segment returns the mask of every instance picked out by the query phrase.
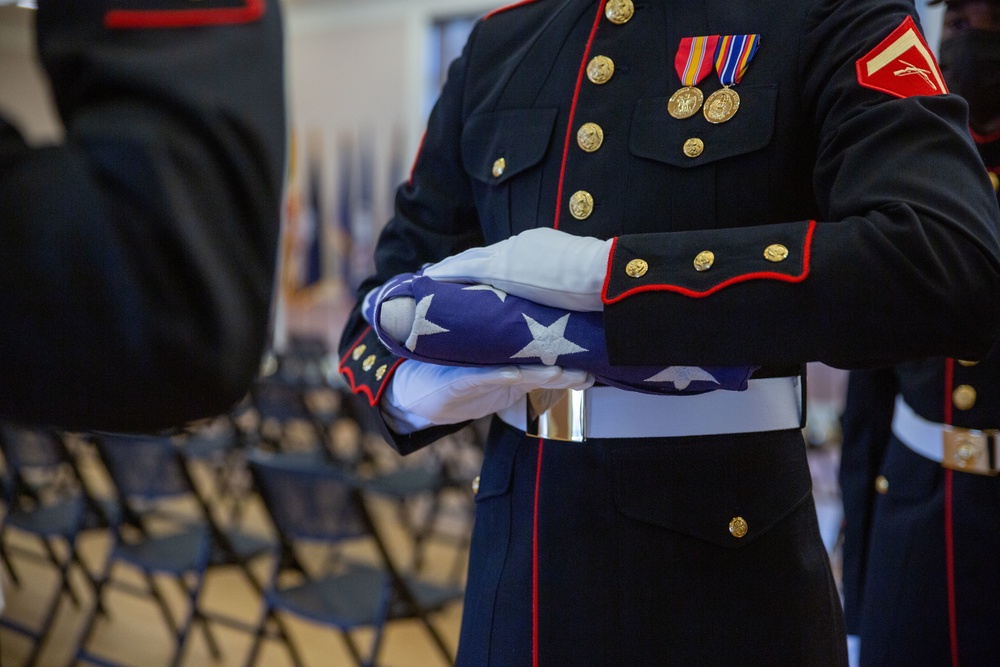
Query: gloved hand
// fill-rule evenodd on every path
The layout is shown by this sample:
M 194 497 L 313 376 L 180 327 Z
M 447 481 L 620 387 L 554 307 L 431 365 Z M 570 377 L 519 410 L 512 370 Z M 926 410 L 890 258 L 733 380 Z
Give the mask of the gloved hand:
M 591 237 L 580 237 L 549 228 L 535 228 L 486 247 L 471 249 L 443 260 L 425 269 L 423 275 L 441 281 L 483 283 L 540 304 L 578 311 L 603 311 L 601 296 L 613 240 L 604 241 Z
M 480 418 L 506 409 L 535 389 L 583 389 L 591 386 L 595 378 L 586 372 L 553 366 L 458 367 L 439 365 L 407 360 L 397 368 L 382 399 L 382 410 L 394 422 L 393 427 L 399 433 L 406 434 L 434 425 L 453 424 Z

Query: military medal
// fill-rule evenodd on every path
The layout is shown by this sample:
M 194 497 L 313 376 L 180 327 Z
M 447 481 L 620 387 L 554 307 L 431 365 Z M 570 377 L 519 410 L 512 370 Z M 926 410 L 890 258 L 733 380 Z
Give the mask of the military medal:
M 715 66 L 723 87 L 711 94 L 705 102 L 703 112 L 708 121 L 716 124 L 728 121 L 736 114 L 740 105 L 740 97 L 731 86 L 740 82 L 760 43 L 759 34 L 722 36 L 716 53 Z
M 712 70 L 712 60 L 719 38 L 718 34 L 713 36 L 686 37 L 681 40 L 675 59 L 675 69 L 684 85 L 669 98 L 668 111 L 673 118 L 682 119 L 691 117 L 701 108 L 704 97 L 702 91 L 695 86 Z

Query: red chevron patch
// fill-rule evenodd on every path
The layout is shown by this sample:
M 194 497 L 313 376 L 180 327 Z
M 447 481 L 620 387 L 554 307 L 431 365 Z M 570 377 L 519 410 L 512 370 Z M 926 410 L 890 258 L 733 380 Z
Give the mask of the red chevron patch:
M 938 65 L 931 51 L 912 18 L 908 16 L 888 37 L 856 63 L 859 84 L 898 97 L 922 96 L 946 94 L 948 90 Z

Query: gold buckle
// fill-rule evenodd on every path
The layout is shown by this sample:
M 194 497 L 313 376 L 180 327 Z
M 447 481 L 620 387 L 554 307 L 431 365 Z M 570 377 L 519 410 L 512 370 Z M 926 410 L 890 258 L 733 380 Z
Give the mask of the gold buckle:
M 942 466 L 953 470 L 977 474 L 994 476 L 998 474 L 996 450 L 997 430 L 977 430 L 954 427 L 948 427 L 943 432 L 943 451 Z

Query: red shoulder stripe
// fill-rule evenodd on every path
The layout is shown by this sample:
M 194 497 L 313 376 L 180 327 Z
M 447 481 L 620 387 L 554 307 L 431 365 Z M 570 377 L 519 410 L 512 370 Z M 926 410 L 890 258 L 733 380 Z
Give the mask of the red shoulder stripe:
M 266 11 L 266 0 L 244 0 L 244 7 L 167 10 L 115 10 L 105 13 L 104 26 L 110 29 L 178 28 L 249 23 L 260 19 Z

